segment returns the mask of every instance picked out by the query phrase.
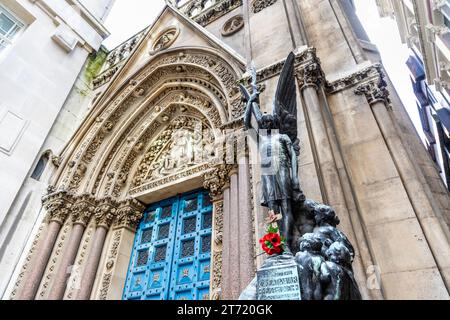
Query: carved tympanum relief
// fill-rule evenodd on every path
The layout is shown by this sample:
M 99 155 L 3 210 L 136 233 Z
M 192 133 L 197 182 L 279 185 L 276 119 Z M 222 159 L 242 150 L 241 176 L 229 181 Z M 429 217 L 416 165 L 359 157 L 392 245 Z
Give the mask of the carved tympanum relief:
M 224 25 L 221 32 L 224 37 L 230 36 L 236 33 L 241 30 L 244 26 L 244 20 L 242 15 L 237 15 L 227 20 Z
M 170 126 L 167 127 L 151 145 L 143 157 L 133 180 L 133 187 L 137 187 L 149 181 L 158 180 L 207 162 L 214 157 L 215 152 L 214 145 L 214 136 L 212 131 L 205 119 L 187 116 L 181 116 L 172 121 Z

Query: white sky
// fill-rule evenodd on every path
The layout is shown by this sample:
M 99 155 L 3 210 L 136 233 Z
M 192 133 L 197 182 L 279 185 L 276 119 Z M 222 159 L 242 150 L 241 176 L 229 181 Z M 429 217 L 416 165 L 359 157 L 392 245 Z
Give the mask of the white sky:
M 410 80 L 408 70 L 405 63 L 409 55 L 408 50 L 401 42 L 396 23 L 393 19 L 387 18 L 380 19 L 378 13 L 375 0 L 354 0 L 357 8 L 357 13 L 367 32 L 371 40 L 378 48 L 382 56 L 383 63 L 415 125 L 420 127 L 420 121 Z M 112 35 L 103 43 L 108 49 L 112 49 L 138 32 L 151 24 L 161 11 L 165 3 L 165 0 L 116 0 L 116 3 L 111 12 L 106 22 L 107 27 Z M 418 131 L 422 134 L 421 130 Z

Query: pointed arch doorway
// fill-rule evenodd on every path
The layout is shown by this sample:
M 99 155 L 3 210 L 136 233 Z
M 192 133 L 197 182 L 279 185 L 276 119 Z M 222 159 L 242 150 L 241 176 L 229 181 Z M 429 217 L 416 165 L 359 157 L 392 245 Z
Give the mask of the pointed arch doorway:
M 212 215 L 213 207 L 208 194 L 204 189 L 191 192 L 167 199 L 151 205 L 147 208 L 136 233 L 123 295 L 123 300 L 209 300 L 211 260 Z

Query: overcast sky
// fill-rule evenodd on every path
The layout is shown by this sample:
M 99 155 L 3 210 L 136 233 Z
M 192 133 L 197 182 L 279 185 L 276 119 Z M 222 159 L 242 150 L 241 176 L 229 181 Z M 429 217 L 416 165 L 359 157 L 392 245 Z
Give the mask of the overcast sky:
M 376 7 L 375 0 L 354 0 L 357 8 L 357 13 L 361 20 L 371 40 L 379 49 L 382 56 L 383 62 L 404 104 L 416 125 L 420 124 L 420 119 L 418 115 L 416 104 L 409 77 L 408 70 L 405 64 L 409 54 L 406 46 L 401 44 L 400 38 L 395 21 L 389 18 L 379 18 L 378 12 Z M 116 3 L 111 12 L 106 22 L 107 27 L 112 35 L 106 40 L 104 44 L 108 49 L 112 49 L 138 32 L 151 24 L 161 11 L 165 3 L 165 0 L 151 0 L 147 1 L 139 0 L 116 0 Z

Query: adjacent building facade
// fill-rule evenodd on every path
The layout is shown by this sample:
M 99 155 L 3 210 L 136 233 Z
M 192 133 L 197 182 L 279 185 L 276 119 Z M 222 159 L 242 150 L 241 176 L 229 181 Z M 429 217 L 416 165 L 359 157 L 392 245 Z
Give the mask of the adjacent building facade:
M 48 186 L 48 176 L 59 163 L 58 155 L 82 121 L 92 101 L 89 94 L 91 80 L 87 78 L 84 66 L 91 67 L 102 42 L 109 34 L 103 23 L 113 4 L 113 0 L 84 1 L 24 0 L 0 0 L 0 7 L 0 103 L 0 223 L 0 296 L 4 295 L 7 286 L 25 248 L 36 222 L 41 219 L 36 208 L 41 206 L 41 198 Z
M 417 100 L 417 106 L 422 124 L 422 128 L 425 138 L 424 142 L 431 156 L 440 169 L 441 177 L 450 189 L 450 62 L 450 1 L 412 0 L 405 1 L 377 0 L 381 17 L 389 16 L 394 18 L 398 25 L 402 41 L 407 44 L 411 52 L 407 64 L 411 72 L 411 81 Z
M 49 187 L 44 195 L 42 205 L 34 205 L 32 210 L 40 219 L 5 294 L 6 299 L 120 299 L 135 300 L 158 299 L 237 299 L 253 278 L 264 257 L 258 243 L 265 231 L 266 210 L 259 205 L 260 172 L 256 153 L 243 128 L 243 106 L 237 82 L 248 84 L 247 67 L 251 61 L 255 62 L 262 109 L 270 113 L 280 72 L 289 53 L 295 53 L 298 100 L 298 123 L 301 146 L 299 174 L 303 190 L 308 198 L 333 206 L 341 219 L 341 229 L 348 235 L 356 250 L 354 266 L 357 282 L 365 299 L 448 299 L 450 279 L 450 197 L 437 169 L 420 140 L 407 114 L 385 76 L 376 51 L 358 21 L 351 0 L 195 0 L 169 2 L 153 24 L 113 50 L 104 54 L 104 63 L 92 81 L 92 105 L 85 119 L 58 156 L 57 166 L 49 172 Z

